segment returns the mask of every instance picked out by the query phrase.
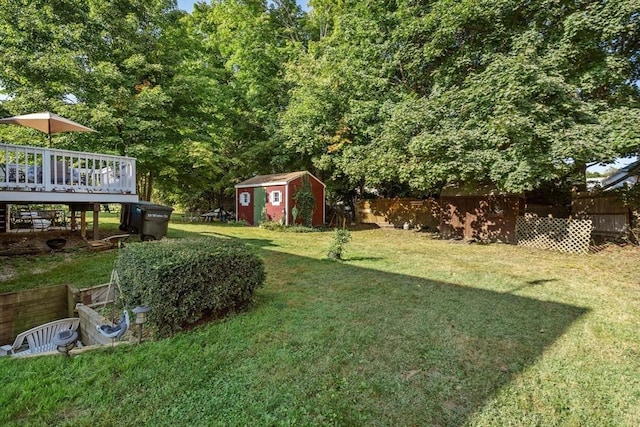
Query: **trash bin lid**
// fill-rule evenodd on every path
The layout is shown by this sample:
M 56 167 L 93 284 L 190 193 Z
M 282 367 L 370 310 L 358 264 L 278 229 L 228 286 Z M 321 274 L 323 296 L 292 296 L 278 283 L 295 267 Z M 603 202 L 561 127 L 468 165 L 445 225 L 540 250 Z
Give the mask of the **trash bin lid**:
M 162 205 L 144 201 L 139 202 L 132 204 L 137 208 L 143 211 L 152 211 L 171 212 L 174 210 L 173 207 Z

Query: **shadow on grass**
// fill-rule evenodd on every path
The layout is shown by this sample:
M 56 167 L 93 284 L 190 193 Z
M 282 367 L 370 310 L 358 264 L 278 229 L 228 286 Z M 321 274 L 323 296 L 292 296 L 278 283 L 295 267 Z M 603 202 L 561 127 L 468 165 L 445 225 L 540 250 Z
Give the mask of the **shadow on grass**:
M 168 236 L 170 238 L 192 238 L 209 237 L 239 240 L 251 246 L 259 248 L 277 247 L 278 245 L 267 239 L 242 239 L 215 231 L 211 230 L 196 232 L 181 230 L 170 229 Z M 219 225 L 217 229 L 221 229 Z
M 360 257 L 350 256 L 340 261 L 347 263 L 351 261 L 372 261 L 384 259 L 381 257 Z
M 298 327 L 315 331 L 311 335 L 319 339 L 314 343 L 308 340 L 307 345 L 317 345 L 324 350 L 309 361 L 309 369 L 303 376 L 310 385 L 318 375 L 330 379 L 315 386 L 313 393 L 328 389 L 341 398 L 332 400 L 340 409 L 339 424 L 378 423 L 396 425 L 460 425 L 499 390 L 532 363 L 570 327 L 587 309 L 475 288 L 434 281 L 331 261 L 314 260 L 263 250 L 268 265 L 272 259 L 275 265 L 305 265 L 307 270 L 291 278 L 277 300 L 298 311 L 295 322 Z M 304 309 L 294 308 L 304 296 L 287 293 L 307 286 L 313 287 L 312 302 L 304 303 Z M 277 274 L 274 268 L 268 268 L 268 277 Z
M 290 397 L 269 403 L 270 415 L 277 419 L 301 413 L 310 420 L 348 425 L 462 425 L 503 387 L 539 358 L 588 309 L 477 288 L 474 283 L 464 286 L 351 265 L 347 262 L 314 259 L 269 250 L 274 244 L 265 239 L 243 240 L 258 248 L 267 266 L 268 286 L 258 292 L 250 316 L 266 316 L 272 320 L 246 333 L 261 337 L 254 362 L 262 369 L 279 373 L 276 378 L 261 380 L 272 387 L 270 394 Z M 251 421 L 260 421 L 264 410 L 257 407 L 247 415 Z M 548 280 L 535 280 L 516 284 L 514 290 L 538 285 Z
M 154 363 L 146 369 L 121 375 L 145 375 L 147 388 L 154 390 L 155 398 L 138 403 L 132 395 L 122 401 L 121 413 L 128 414 L 123 423 L 136 423 L 138 413 L 147 413 L 146 423 L 269 425 L 281 424 L 328 425 L 463 425 L 502 388 L 534 363 L 588 309 L 483 289 L 472 283 L 467 286 L 419 278 L 413 272 L 397 273 L 325 259 L 315 259 L 287 253 L 268 239 L 237 239 L 254 246 L 266 262 L 267 285 L 257 291 L 255 304 L 245 313 L 173 337 L 170 357 L 162 357 L 152 343 L 143 350 Z M 201 233 L 180 232 L 180 237 L 211 235 L 234 239 L 219 228 Z M 539 286 L 544 280 L 514 282 L 514 289 Z M 123 381 L 109 392 L 128 394 L 131 385 Z M 376 257 L 362 257 L 375 263 Z
M 558 281 L 559 280 L 554 278 L 552 279 L 538 279 L 526 281 L 524 283 L 514 287 L 509 290 L 510 293 L 517 292 L 530 288 L 534 288 L 540 286 L 550 283 Z

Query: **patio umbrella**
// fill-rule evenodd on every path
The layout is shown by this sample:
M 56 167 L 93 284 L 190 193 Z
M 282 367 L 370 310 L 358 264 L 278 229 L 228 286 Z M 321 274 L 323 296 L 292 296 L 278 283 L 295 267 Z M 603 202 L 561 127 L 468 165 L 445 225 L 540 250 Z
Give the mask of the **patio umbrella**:
M 49 112 L 41 112 L 0 119 L 0 124 L 16 124 L 36 129 L 47 134 L 49 139 L 49 146 L 51 146 L 51 135 L 55 133 L 68 132 L 96 132 L 96 131 L 73 121 Z

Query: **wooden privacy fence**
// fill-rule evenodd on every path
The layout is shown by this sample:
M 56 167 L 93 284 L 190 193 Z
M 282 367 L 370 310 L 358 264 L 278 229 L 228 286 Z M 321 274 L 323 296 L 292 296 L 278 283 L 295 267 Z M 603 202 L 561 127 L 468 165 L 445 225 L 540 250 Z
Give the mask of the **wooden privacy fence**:
M 574 193 L 572 203 L 572 215 L 578 218 L 591 220 L 593 224 L 593 228 L 592 235 L 606 237 L 622 237 L 627 235 L 631 227 L 631 211 L 629 207 L 625 206 L 620 196 L 614 193 L 607 192 L 601 193 L 588 192 Z
M 359 222 L 363 223 L 376 224 L 382 227 L 386 226 L 401 227 L 406 223 L 425 228 L 436 230 L 440 221 L 440 209 L 438 203 L 432 199 L 423 200 L 403 198 L 396 198 L 394 199 L 382 199 L 360 200 L 356 206 L 356 214 Z
M 592 224 L 592 220 L 576 220 L 570 219 L 526 216 L 517 218 L 516 227 L 516 240 L 518 245 L 542 249 L 549 249 L 571 253 L 587 253 L 591 239 Z

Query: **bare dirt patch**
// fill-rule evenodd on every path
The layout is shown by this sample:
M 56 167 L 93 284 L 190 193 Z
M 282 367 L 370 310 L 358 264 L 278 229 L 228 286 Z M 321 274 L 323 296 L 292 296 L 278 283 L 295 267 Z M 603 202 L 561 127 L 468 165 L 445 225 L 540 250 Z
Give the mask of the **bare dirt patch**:
M 603 242 L 603 243 L 595 245 L 590 246 L 589 252 L 595 254 L 604 254 L 629 255 L 637 256 L 637 254 L 640 254 L 640 246 L 626 242 L 622 243 L 612 242 Z
M 16 273 L 16 269 L 13 267 L 9 265 L 3 265 L 0 269 L 0 282 L 8 280 L 12 278 L 13 278 Z M 1 257 L 0 260 L 2 259 Z
M 80 237 L 80 233 L 66 230 L 55 231 L 10 233 L 0 234 L 0 257 L 8 256 L 27 255 L 32 255 L 50 253 L 51 249 L 47 245 L 47 239 L 63 238 L 67 241 L 64 247 L 57 252 L 68 252 L 88 249 L 86 241 Z M 1 275 L 3 270 L 0 270 Z

